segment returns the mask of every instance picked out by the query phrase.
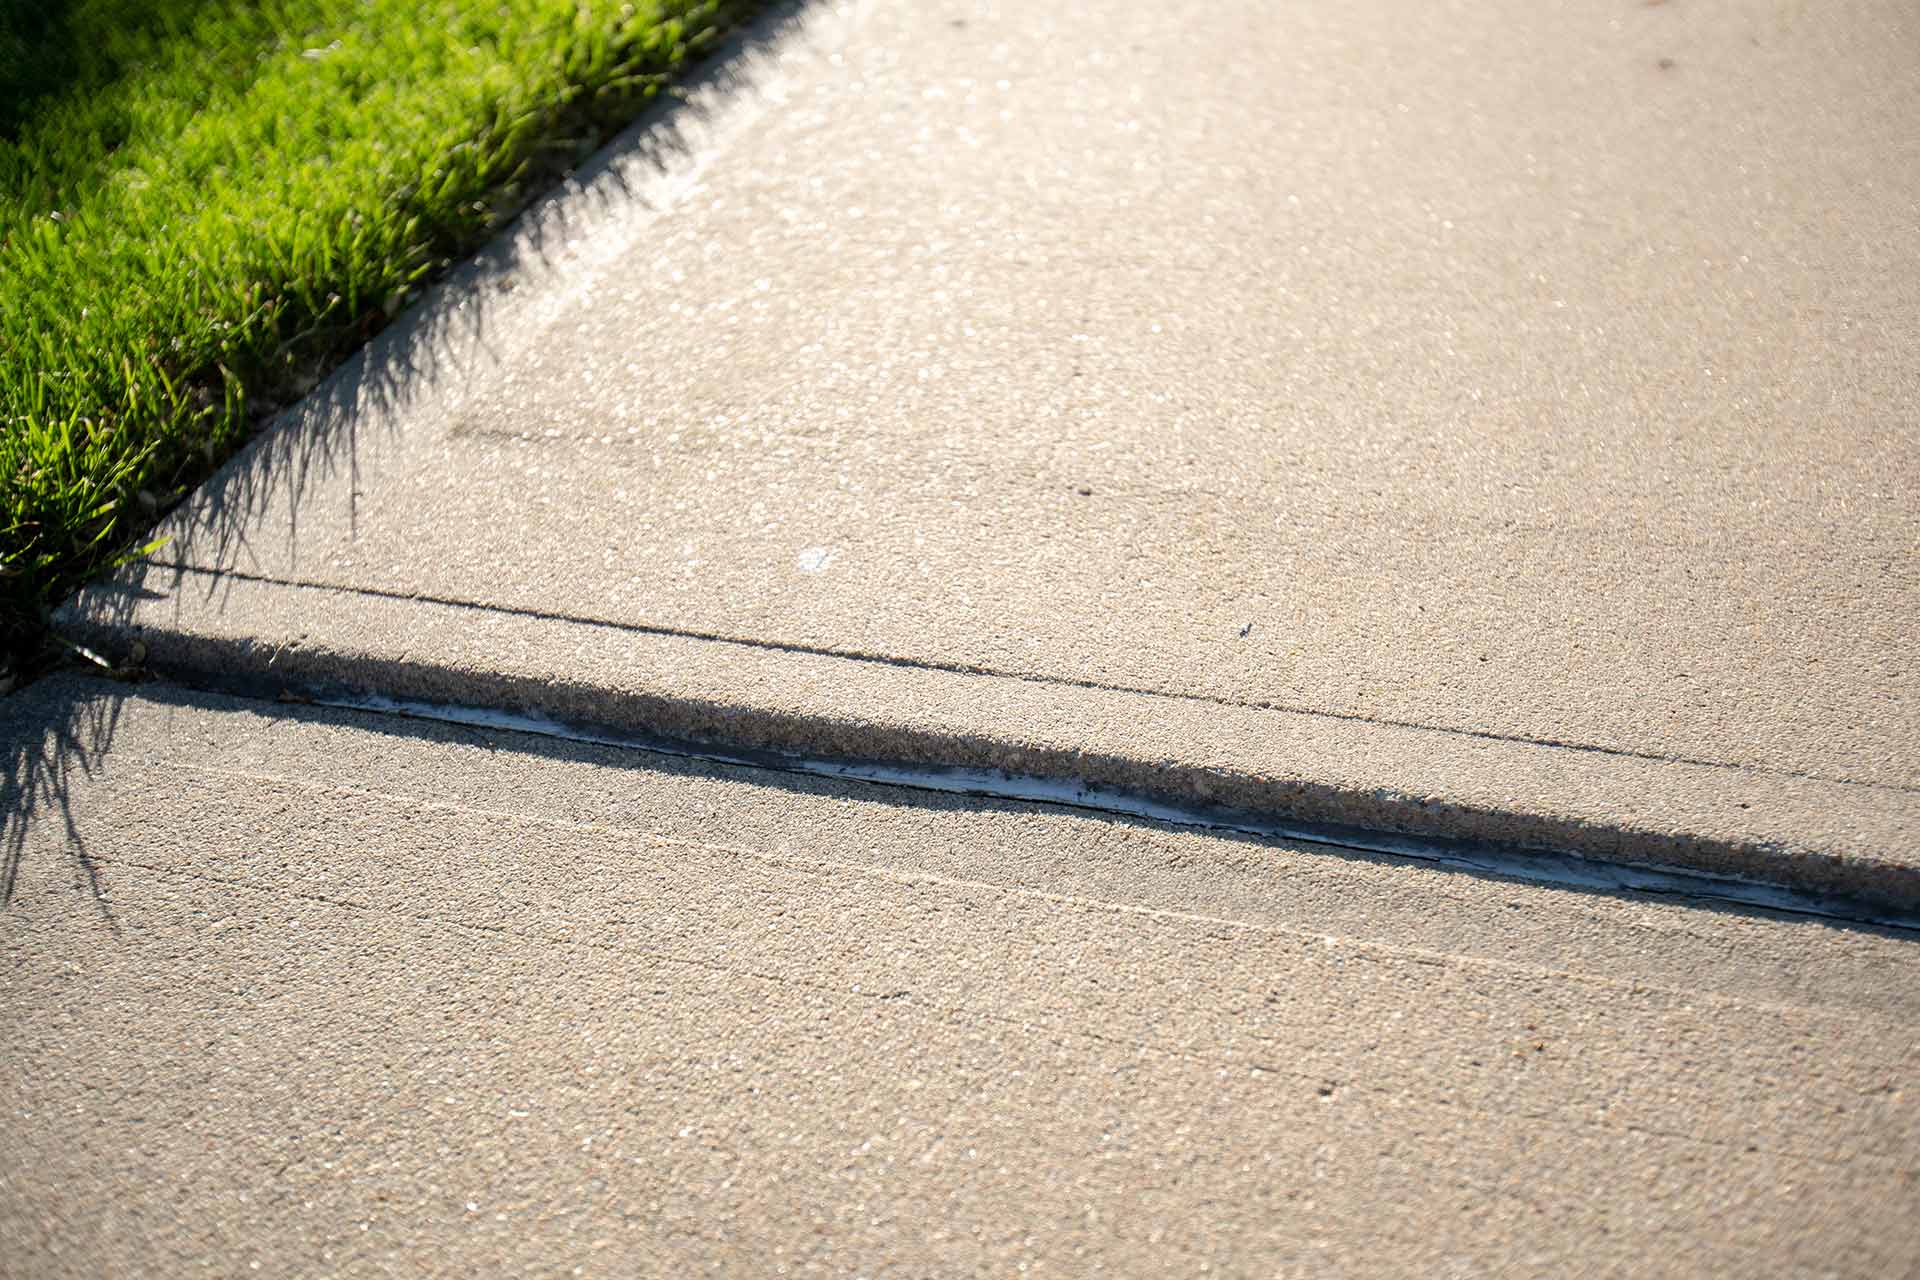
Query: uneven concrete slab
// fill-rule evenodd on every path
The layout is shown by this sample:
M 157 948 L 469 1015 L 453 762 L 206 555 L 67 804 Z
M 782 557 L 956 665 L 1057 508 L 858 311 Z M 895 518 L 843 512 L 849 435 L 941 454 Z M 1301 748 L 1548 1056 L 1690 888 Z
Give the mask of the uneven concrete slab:
M 1911 935 L 1618 895 L 1581 894 L 1033 805 L 992 804 L 329 710 L 60 678 L 5 704 L 10 903 L 0 915 L 0 1230 L 10 1271 L 46 1276 L 188 1272 L 462 1272 L 943 1274 L 1014 1270 L 1373 1274 L 1896 1274 L 1915 1249 L 1920 1128 L 1912 1105 L 1920 963 Z
M 884 755 L 959 749 L 1037 771 L 1075 765 L 1321 818 L 1686 865 L 1920 905 L 1920 720 L 1910 656 L 1920 645 L 1920 368 L 1910 356 L 1920 316 L 1920 15 L 1900 1 L 1603 6 L 1217 3 L 1190 12 L 1133 3 L 822 6 L 770 37 L 348 370 L 182 512 L 158 561 L 84 595 L 63 619 L 74 634 L 191 679 L 244 675 L 579 714 Z

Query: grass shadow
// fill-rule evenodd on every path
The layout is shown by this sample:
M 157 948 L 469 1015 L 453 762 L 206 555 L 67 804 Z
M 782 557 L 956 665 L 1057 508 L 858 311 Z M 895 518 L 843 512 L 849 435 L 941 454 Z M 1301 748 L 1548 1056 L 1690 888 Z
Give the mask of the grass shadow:
M 525 135 L 508 134 L 501 155 L 521 158 L 480 201 L 460 205 L 444 226 L 427 218 L 417 250 L 438 264 L 423 281 L 343 302 L 336 293 L 310 316 L 305 293 L 287 292 L 273 351 L 240 345 L 207 367 L 176 370 L 167 394 L 212 424 L 201 441 L 166 435 L 139 474 L 118 485 L 112 539 L 68 565 L 57 530 L 78 520 L 71 495 L 24 495 L 29 515 L 14 532 L 28 542 L 7 553 L 22 566 L 47 561 L 48 571 L 0 573 L 0 640 L 22 661 L 45 638 L 44 609 L 96 567 L 157 535 L 169 541 L 145 566 L 115 580 L 162 584 L 173 569 L 243 565 L 262 538 L 299 546 L 298 514 L 272 529 L 263 522 L 272 508 L 294 511 L 320 480 L 356 474 L 370 442 L 397 430 L 396 420 L 433 388 L 439 394 L 499 361 L 489 335 L 507 293 L 537 276 L 563 277 L 577 240 L 616 211 L 659 205 L 677 175 L 692 168 L 714 118 L 762 85 L 776 60 L 771 50 L 800 25 L 806 0 L 719 0 L 736 25 L 709 47 L 695 38 L 696 60 L 672 70 L 672 84 L 654 91 L 662 75 L 632 77 L 559 99 Z M 250 441 L 236 452 L 222 442 L 243 435 Z
M 12 903 L 28 853 L 44 839 L 38 835 L 50 822 L 58 825 L 77 874 L 110 927 L 118 932 L 101 880 L 99 867 L 73 798 L 76 782 L 96 778 L 114 739 L 124 711 L 124 691 L 100 681 L 86 697 L 68 697 L 55 690 L 34 690 L 8 700 L 0 717 L 0 735 L 4 735 L 5 771 L 0 780 L 0 909 Z
M 123 625 L 139 599 L 178 595 L 190 570 L 246 569 L 261 562 L 256 539 L 275 538 L 289 559 L 300 555 L 300 509 L 318 487 L 344 479 L 349 527 L 357 523 L 357 480 L 363 460 L 378 441 L 399 434 L 407 412 L 432 397 L 456 396 L 504 359 L 496 340 L 497 318 L 528 279 L 563 280 L 580 238 L 625 211 L 661 209 L 675 181 L 695 164 L 716 120 L 739 99 L 762 93 L 775 70 L 776 50 L 799 32 L 812 0 L 783 0 L 765 6 L 579 169 L 556 175 L 490 242 L 452 269 L 291 405 L 276 413 L 237 454 L 194 491 L 151 534 L 167 540 L 156 552 L 104 577 L 85 593 L 83 607 L 88 624 Z M 201 588 L 210 600 L 223 590 L 216 576 Z M 286 512 L 282 525 L 268 523 L 275 509 Z

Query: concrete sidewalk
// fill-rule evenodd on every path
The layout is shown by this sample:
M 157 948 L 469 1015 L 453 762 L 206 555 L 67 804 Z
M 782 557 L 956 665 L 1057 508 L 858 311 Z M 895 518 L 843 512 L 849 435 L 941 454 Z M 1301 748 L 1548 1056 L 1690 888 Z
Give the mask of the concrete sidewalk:
M 1912 1105 L 1920 957 L 1908 936 L 1618 895 L 1588 895 L 1035 805 L 999 805 L 350 713 L 68 679 L 45 682 L 5 707 L 10 758 L 72 770 L 29 828 L 0 936 L 0 1233 L 8 1275 L 361 1274 L 765 1275 L 1271 1274 L 1897 1275 L 1914 1256 L 1920 1116 Z
M 1920 720 L 1910 656 L 1920 642 L 1920 367 L 1911 357 L 1920 310 L 1920 87 L 1912 6 L 1861 0 L 1806 15 L 1789 6 L 1364 5 L 1284 8 L 1225 0 L 1181 17 L 1159 4 L 822 7 L 772 36 L 351 367 L 181 513 L 159 561 L 83 596 L 63 624 L 116 656 L 139 640 L 157 671 L 487 705 L 782 749 L 1017 770 L 1332 822 L 1675 865 L 1920 908 Z
M 40 1275 L 215 1273 L 950 1274 L 1010 1273 L 1894 1275 L 1920 1247 L 1913 933 L 1869 921 L 1920 912 L 1919 644 L 1920 16 L 1901 2 L 1580 5 L 875 3 L 790 9 L 332 378 L 175 514 L 164 552 L 83 593 L 58 619 L 67 635 L 162 678 L 136 687 L 56 677 L 0 706 L 8 904 L 0 913 L 0 1269 Z M 1184 807 L 1204 820 L 1271 820 L 1264 835 L 805 775 L 850 760 Z M 1829 918 L 1537 882 L 1558 855 L 1748 879 L 1825 899 Z M 1378 855 L 1394 842 L 1512 858 L 1494 875 Z M 412 720 L 398 711 L 594 731 L 622 746 Z M 635 750 L 644 736 L 753 757 L 753 769 Z

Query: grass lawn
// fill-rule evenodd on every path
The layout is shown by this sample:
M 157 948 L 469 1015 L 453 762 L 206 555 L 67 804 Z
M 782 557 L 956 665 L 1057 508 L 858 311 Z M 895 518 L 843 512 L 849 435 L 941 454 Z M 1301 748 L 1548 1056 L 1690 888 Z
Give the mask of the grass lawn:
M 0 0 L 0 663 L 28 658 L 43 641 L 46 608 L 138 543 L 156 514 L 232 452 L 264 414 L 362 342 L 433 272 L 477 245 L 558 170 L 583 157 L 753 4 L 749 0 Z

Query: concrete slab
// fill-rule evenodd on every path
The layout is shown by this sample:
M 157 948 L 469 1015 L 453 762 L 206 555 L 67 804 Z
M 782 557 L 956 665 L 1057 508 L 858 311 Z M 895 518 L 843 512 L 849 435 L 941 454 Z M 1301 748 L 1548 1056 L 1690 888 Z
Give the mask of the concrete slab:
M 1319 8 L 1224 0 L 1187 12 L 1130 1 L 1039 6 L 863 4 L 813 9 L 728 70 L 354 365 L 183 512 L 159 561 L 82 597 L 63 620 L 78 635 L 192 679 L 238 675 L 444 697 L 872 755 L 972 755 L 1036 772 L 1077 770 L 1319 818 L 1669 862 L 1920 906 L 1920 715 L 1910 657 L 1920 644 L 1920 369 L 1910 355 L 1920 316 L 1920 16 L 1897 0 L 1718 6 L 1363 3 Z
M 11 1271 L 46 1276 L 216 1271 L 459 1272 L 947 1274 L 1014 1270 L 1376 1274 L 1896 1274 L 1915 1250 L 1920 1124 L 1912 1106 L 1920 969 L 1911 935 L 1615 895 L 1580 894 L 1038 806 L 984 803 L 342 712 L 65 679 L 47 681 L 5 704 L 11 904 L 0 916 L 0 1234 Z

